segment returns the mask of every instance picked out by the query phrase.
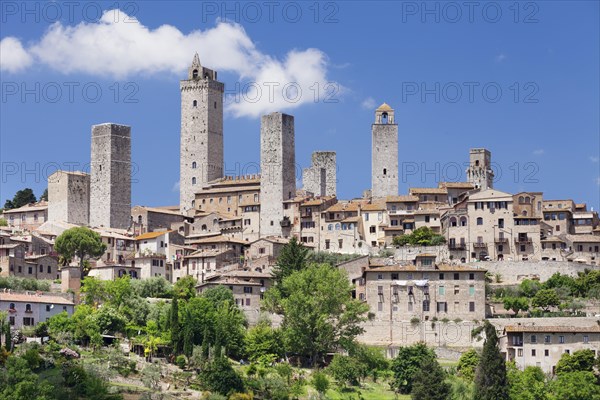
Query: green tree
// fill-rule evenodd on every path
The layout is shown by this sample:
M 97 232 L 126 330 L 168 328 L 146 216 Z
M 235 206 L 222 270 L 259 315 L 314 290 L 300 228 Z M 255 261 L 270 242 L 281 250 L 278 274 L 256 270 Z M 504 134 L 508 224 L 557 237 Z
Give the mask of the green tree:
M 524 296 L 529 297 L 529 298 L 534 297 L 536 293 L 540 290 L 542 285 L 538 281 L 527 279 L 526 279 L 522 281 L 520 285 L 520 289 Z
M 243 383 L 242 379 L 232 367 L 228 359 L 223 356 L 218 355 L 202 369 L 199 375 L 201 385 L 206 389 L 224 395 L 226 395 L 237 392 L 243 392 Z
M 46 188 L 42 194 L 39 199 L 41 201 L 48 201 L 48 188 Z
M 54 399 L 54 388 L 46 381 L 41 381 L 35 373 L 30 369 L 26 360 L 20 357 L 12 356 L 7 359 L 5 368 L 0 368 L 0 398 L 7 400 L 21 400 L 25 399 L 38 400 L 49 400 Z
M 352 357 L 339 354 L 336 354 L 327 368 L 327 370 L 332 377 L 336 380 L 339 385 L 344 386 L 347 384 L 354 386 L 358 385 L 360 377 L 363 375 L 362 367 L 356 359 Z
M 509 392 L 511 400 L 549 400 L 548 388 L 546 382 L 546 378 L 542 370 L 539 367 L 527 366 L 523 372 L 517 369 L 514 363 L 510 363 L 507 369 L 507 376 L 509 384 Z
M 417 246 L 422 246 L 439 245 L 445 243 L 446 239 L 443 235 L 437 234 L 429 227 L 420 227 L 415 230 L 411 233 L 398 236 L 394 237 L 393 244 L 396 246 L 412 245 Z
M 283 355 L 283 346 L 280 329 L 273 329 L 268 321 L 260 321 L 257 325 L 247 330 L 244 338 L 245 352 L 250 361 L 270 360 L 270 361 L 274 360 Z
M 524 297 L 505 297 L 503 300 L 503 305 L 506 310 L 512 310 L 515 314 L 516 317 L 520 311 L 527 311 L 529 308 L 529 302 L 528 298 Z
M 457 369 L 458 374 L 467 381 L 472 382 L 475 376 L 475 372 L 478 365 L 480 361 L 481 357 L 475 349 L 471 349 L 466 352 L 462 354 L 458 362 Z
M 84 263 L 87 258 L 95 258 L 100 256 L 106 251 L 106 246 L 102 241 L 100 235 L 87 227 L 74 227 L 65 231 L 56 238 L 54 248 L 68 263 L 76 256 L 79 260 L 80 273 L 83 280 L 86 273 L 84 267 Z
M 551 307 L 555 307 L 560 304 L 560 300 L 557 294 L 555 289 L 540 289 L 535 295 L 532 299 L 532 306 L 535 307 L 542 308 L 546 313 Z
M 178 303 L 179 301 L 177 295 L 175 295 L 171 302 L 170 319 L 170 323 L 171 345 L 175 354 L 179 354 L 182 350 L 182 336 L 179 318 L 179 312 Z
M 6 219 L 4 218 L 0 218 L 0 227 L 4 227 L 8 226 L 8 223 Z
M 273 269 L 272 276 L 273 274 L 274 281 L 277 285 L 281 285 L 284 279 L 292 274 L 293 272 L 300 271 L 306 266 L 306 260 L 309 249 L 307 248 L 294 237 L 292 237 L 288 243 L 282 248 L 275 267 Z
M 556 366 L 556 374 L 558 375 L 571 372 L 582 371 L 592 372 L 595 364 L 595 354 L 593 350 L 587 349 L 583 349 L 573 352 L 573 354 L 563 353 Z
M 476 371 L 474 400 L 509 400 L 508 390 L 506 365 L 503 357 L 498 347 L 498 339 L 495 327 L 489 321 L 485 321 L 484 327 L 486 337 L 482 353 L 481 360 Z
M 393 377 L 390 384 L 393 390 L 399 393 L 408 394 L 412 391 L 414 377 L 424 360 L 429 359 L 434 360 L 436 356 L 433 350 L 429 348 L 423 343 L 419 343 L 411 346 L 401 347 L 398 350 L 398 354 L 392 362 L 391 369 L 393 373 Z
M 413 377 L 413 385 L 411 393 L 411 398 L 414 400 L 446 400 L 450 398 L 451 392 L 451 385 L 445 381 L 446 377 L 446 374 L 435 358 L 426 357 L 422 361 L 418 370 Z
M 196 285 L 198 285 L 198 281 L 192 276 L 188 275 L 180 279 L 175 283 L 173 288 L 175 295 L 179 298 L 184 300 L 188 300 L 196 296 Z
M 323 354 L 342 348 L 348 348 L 357 336 L 364 331 L 361 324 L 366 318 L 368 306 L 359 300 L 351 298 L 352 288 L 345 273 L 326 264 L 324 265 L 311 265 L 300 271 L 294 272 L 283 280 L 281 287 L 287 293 L 287 297 L 281 298 L 279 291 L 270 289 L 266 294 L 266 302 L 270 307 L 278 310 L 283 316 L 282 330 L 285 348 L 296 354 L 309 357 L 313 366 L 321 359 Z
M 329 388 L 330 384 L 326 374 L 320 371 L 313 372 L 312 380 L 312 384 L 318 393 L 320 398 L 323 398 L 325 394 Z
M 600 385 L 598 385 L 596 377 L 592 372 L 582 371 L 577 371 L 575 372 L 565 373 L 558 375 L 557 379 L 550 384 L 551 390 L 553 396 L 553 400 L 600 400 Z
M 355 344 L 349 348 L 349 354 L 357 360 L 361 367 L 361 377 L 364 379 L 370 375 L 375 383 L 380 373 L 389 369 L 389 363 L 384 354 L 381 348 L 367 346 L 360 344 Z
M 5 204 L 3 208 L 6 210 L 15 209 L 31 203 L 35 203 L 37 200 L 31 188 L 27 188 L 17 191 L 12 200 L 6 200 Z

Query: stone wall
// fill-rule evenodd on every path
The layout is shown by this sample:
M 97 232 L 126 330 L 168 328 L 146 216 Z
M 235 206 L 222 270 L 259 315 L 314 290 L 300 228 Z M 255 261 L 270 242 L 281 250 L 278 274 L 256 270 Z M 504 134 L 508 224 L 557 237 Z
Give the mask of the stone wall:
M 130 226 L 131 218 L 131 128 L 128 126 L 109 123 L 92 126 L 91 163 L 90 204 L 90 225 L 94 227 L 106 227 L 126 229 Z
M 286 227 L 281 226 L 284 214 L 283 201 L 294 198 L 296 191 L 295 162 L 295 144 L 294 117 L 283 113 L 276 112 L 261 117 L 261 169 L 260 192 L 260 236 L 285 236 Z
M 330 151 L 317 151 L 312 153 L 312 163 L 310 167 L 303 170 L 303 186 L 305 190 L 312 193 L 316 196 L 332 196 L 336 194 L 337 176 L 336 152 Z
M 596 266 L 560 261 L 492 261 L 488 262 L 483 262 L 471 263 L 470 265 L 479 267 L 485 269 L 493 275 L 500 274 L 502 283 L 517 283 L 525 279 L 538 279 L 542 281 L 546 281 L 556 272 L 573 276 L 576 276 L 578 272 L 582 272 L 586 269 L 599 269 L 600 267 Z

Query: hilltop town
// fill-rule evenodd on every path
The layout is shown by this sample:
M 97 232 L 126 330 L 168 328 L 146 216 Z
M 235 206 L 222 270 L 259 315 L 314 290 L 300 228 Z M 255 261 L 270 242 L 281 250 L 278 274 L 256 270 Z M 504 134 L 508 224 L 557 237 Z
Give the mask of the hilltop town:
M 399 133 L 393 107 L 384 103 L 374 110 L 373 121 L 365 121 L 365 132 L 371 124 L 372 148 L 371 188 L 351 199 L 337 198 L 336 149 L 313 149 L 311 165 L 302 171 L 302 187 L 297 187 L 294 116 L 277 111 L 261 117 L 260 140 L 260 175 L 224 176 L 223 83 L 218 80 L 218 72 L 203 66 L 197 53 L 181 83 L 180 205 L 148 206 L 132 204 L 131 154 L 136 142 L 135 128 L 110 122 L 91 126 L 91 171 L 57 171 L 48 177 L 48 199 L 3 211 L 7 225 L 0 228 L 0 276 L 54 281 L 50 292 L 4 290 L 0 295 L 0 310 L 7 312 L 12 330 L 35 326 L 63 312 L 72 315 L 83 297 L 80 261 L 76 258 L 66 263 L 54 248 L 56 238 L 73 227 L 84 226 L 97 233 L 107 248 L 102 255 L 86 260 L 85 274 L 100 281 L 114 281 L 126 276 L 133 280 L 163 279 L 173 285 L 184 279 L 193 279 L 197 294 L 222 286 L 231 290 L 235 303 L 252 327 L 268 316 L 276 327 L 282 319 L 263 305 L 264 295 L 274 284 L 273 271 L 285 246 L 297 242 L 317 258 L 327 258 L 345 274 L 352 289 L 352 298 L 368 306 L 368 319 L 361 323 L 360 343 L 384 349 L 385 357 L 394 358 L 402 346 L 424 343 L 437 349 L 439 357 L 456 359 L 469 348 L 481 349 L 483 321 L 490 320 L 497 330 L 503 357 L 521 369 L 534 365 L 552 375 L 563 354 L 591 348 L 596 356 L 600 345 L 599 302 L 590 295 L 575 308 L 551 303 L 522 317 L 503 300 L 517 287 L 542 284 L 559 275 L 576 279 L 600 267 L 600 222 L 598 212 L 573 199 L 547 199 L 542 192 L 509 193 L 495 186 L 491 149 L 479 148 L 465 149 L 464 158 L 468 165 L 465 182 L 439 182 L 436 187 L 410 187 L 407 193 L 399 193 Z

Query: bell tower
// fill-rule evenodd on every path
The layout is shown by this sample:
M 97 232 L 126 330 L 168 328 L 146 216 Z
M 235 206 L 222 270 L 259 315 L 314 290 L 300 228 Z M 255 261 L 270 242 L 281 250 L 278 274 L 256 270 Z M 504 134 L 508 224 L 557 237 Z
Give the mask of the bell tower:
M 467 170 L 467 174 L 468 182 L 474 185 L 474 187 L 482 190 L 493 189 L 494 173 L 491 166 L 491 152 L 484 148 L 475 148 L 470 150 L 470 158 L 469 167 Z
M 195 193 L 209 182 L 222 177 L 224 156 L 223 145 L 223 102 L 224 84 L 217 80 L 217 72 L 202 66 L 197 52 L 188 71 L 188 79 L 180 81 L 181 103 L 180 165 L 180 211 L 187 215 L 193 215 L 195 206 Z
M 394 111 L 388 104 L 384 103 L 375 111 L 375 122 L 372 126 L 372 192 L 371 194 L 373 198 L 380 198 L 394 195 L 398 195 L 398 126 L 395 122 Z

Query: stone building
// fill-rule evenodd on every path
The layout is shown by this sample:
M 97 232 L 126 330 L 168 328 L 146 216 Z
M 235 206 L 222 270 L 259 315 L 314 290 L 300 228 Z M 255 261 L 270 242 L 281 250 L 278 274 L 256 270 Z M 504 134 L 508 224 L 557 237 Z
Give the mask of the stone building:
M 65 312 L 70 316 L 74 311 L 74 302 L 64 297 L 58 295 L 26 292 L 27 293 L 13 293 L 9 292 L 0 292 L 0 311 L 4 311 L 8 313 L 8 319 L 11 329 L 20 329 L 24 326 L 34 326 L 41 322 L 45 322 L 50 318 L 55 315 Z
M 133 232 L 136 236 L 145 233 L 160 230 L 176 230 L 180 232 L 184 231 L 185 222 L 192 218 L 187 218 L 179 212 L 179 207 L 176 212 L 170 208 L 158 207 L 134 206 L 131 211 Z
M 317 151 L 312 153 L 312 162 L 310 167 L 303 170 L 303 175 L 302 179 L 304 189 L 316 196 L 332 196 L 336 195 L 337 175 L 336 152 L 330 151 Z
M 90 175 L 85 173 L 76 171 L 72 172 L 59 170 L 48 177 L 48 221 L 62 221 L 74 224 L 87 226 L 89 224 L 90 214 Z
M 31 231 L 36 229 L 48 220 L 48 202 L 44 201 L 39 201 L 41 202 L 28 204 L 21 207 L 3 211 L 2 218 L 6 219 L 9 226 L 17 229 Z
M 491 153 L 489 150 L 482 148 L 474 148 L 470 150 L 470 159 L 469 166 L 467 170 L 467 174 L 468 182 L 472 184 L 475 188 L 483 190 L 493 189 L 494 175 L 491 164 Z
M 124 229 L 129 229 L 131 222 L 131 128 L 128 126 L 109 123 L 92 126 L 91 157 L 90 208 L 89 226 Z
M 201 66 L 197 52 L 188 71 L 188 79 L 180 81 L 181 103 L 180 165 L 180 210 L 182 214 L 187 215 L 194 209 L 195 201 L 195 193 L 209 182 L 223 177 L 223 102 L 224 84 L 217 80 L 217 72 Z
M 555 367 L 564 353 L 572 354 L 576 351 L 586 349 L 591 350 L 598 356 L 600 345 L 600 327 L 595 320 L 586 319 L 588 326 L 578 326 L 584 321 L 575 321 L 577 326 L 557 324 L 546 325 L 552 323 L 548 317 L 547 321 L 540 321 L 528 324 L 511 324 L 504 327 L 504 332 L 499 341 L 500 350 L 505 356 L 507 361 L 514 361 L 517 367 L 521 370 L 529 366 L 536 366 L 541 368 L 544 373 L 555 375 Z M 579 318 L 575 320 L 583 320 Z
M 288 236 L 291 229 L 291 222 L 284 218 L 283 202 L 296 197 L 294 116 L 276 112 L 261 117 L 261 168 L 260 191 L 261 200 L 260 215 L 260 236 Z
M 394 110 L 384 102 L 375 112 L 375 121 L 372 125 L 372 185 L 371 194 L 373 198 L 379 198 L 390 196 L 398 195 L 399 170 L 398 167 L 398 126 L 395 122 L 394 115 Z

